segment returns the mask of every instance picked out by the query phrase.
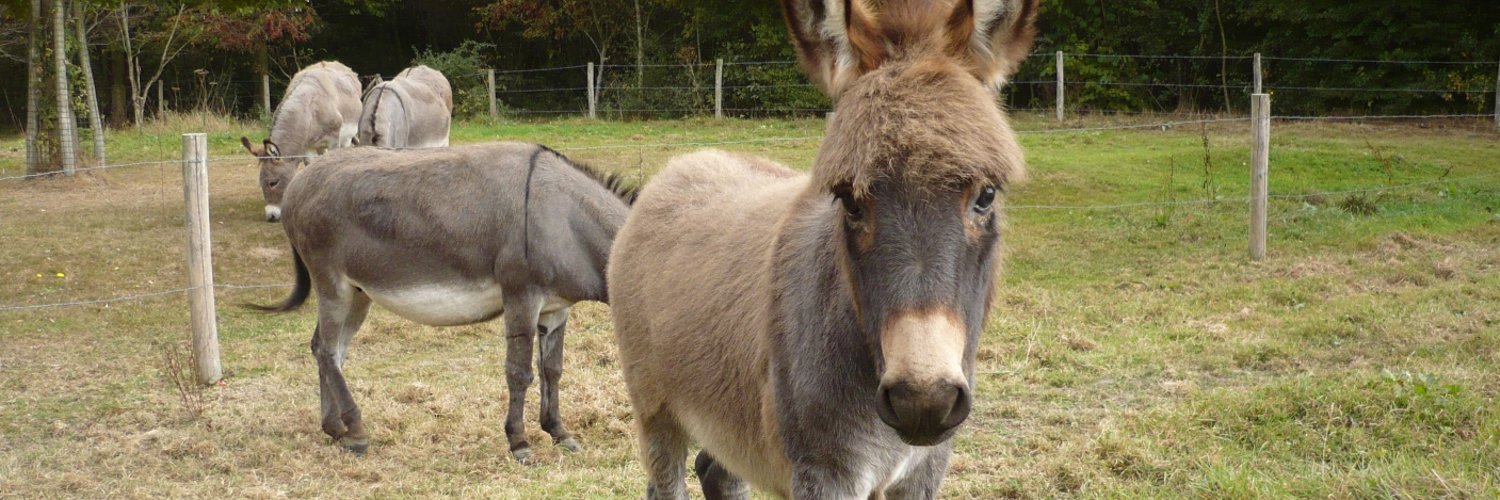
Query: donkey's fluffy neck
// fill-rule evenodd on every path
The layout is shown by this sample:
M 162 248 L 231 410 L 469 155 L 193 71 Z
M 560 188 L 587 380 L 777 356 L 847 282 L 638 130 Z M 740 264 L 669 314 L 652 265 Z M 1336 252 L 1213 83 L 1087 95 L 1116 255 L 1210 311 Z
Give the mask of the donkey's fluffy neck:
M 310 117 L 302 113 L 278 113 L 268 137 L 270 141 L 276 145 L 282 156 L 287 157 L 294 157 L 306 155 L 310 149 L 308 134 L 298 130 L 308 130 L 314 126 Z

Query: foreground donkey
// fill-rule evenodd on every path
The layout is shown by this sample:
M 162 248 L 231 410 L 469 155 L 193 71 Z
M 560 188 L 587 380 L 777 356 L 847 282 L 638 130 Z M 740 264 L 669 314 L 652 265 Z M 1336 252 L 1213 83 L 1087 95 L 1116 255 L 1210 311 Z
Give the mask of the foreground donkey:
M 879 21 L 858 1 L 782 0 L 804 70 L 836 100 L 836 113 L 809 177 L 767 161 L 710 150 L 676 158 L 644 189 L 614 247 L 609 279 L 614 321 L 651 498 L 684 498 L 684 459 L 693 441 L 704 447 L 696 464 L 707 498 L 743 497 L 749 485 L 782 496 L 805 498 L 933 498 L 947 468 L 952 436 L 971 409 L 974 355 L 991 300 L 1001 239 L 997 193 L 1024 175 L 1023 155 L 997 102 L 996 89 L 1031 49 L 1036 0 L 962 1 L 951 7 L 918 0 L 888 0 Z
M 604 273 L 612 240 L 625 219 L 634 193 L 614 176 L 603 176 L 546 148 L 532 144 L 500 143 L 429 150 L 394 151 L 371 148 L 344 148 L 319 159 L 299 174 L 285 192 L 284 230 L 292 245 L 296 276 L 296 287 L 283 303 L 261 309 L 286 312 L 300 306 L 312 291 L 318 295 L 318 322 L 310 345 L 318 366 L 323 430 L 345 448 L 361 454 L 368 448 L 368 434 L 341 370 L 350 340 L 361 326 L 372 301 L 409 320 L 433 326 L 463 325 L 487 321 L 504 314 L 508 340 L 506 370 L 510 409 L 504 426 L 513 457 L 524 462 L 530 455 L 523 419 L 525 392 L 533 378 L 530 357 L 535 341 L 541 370 L 541 424 L 559 446 L 574 452 L 579 448 L 558 415 L 558 384 L 562 371 L 564 332 L 571 304 L 584 300 L 607 301 Z
M 444 147 L 448 145 L 453 102 L 450 84 L 441 72 L 424 65 L 420 65 L 403 71 L 390 81 L 376 83 L 367 92 L 363 102 L 363 110 L 359 121 L 358 144 L 390 148 L 417 148 Z
M 322 154 L 329 149 L 351 146 L 358 130 L 358 119 L 361 111 L 360 86 L 357 75 L 348 67 L 336 61 L 323 61 L 304 68 L 293 76 L 272 120 L 270 136 L 262 142 L 262 147 L 255 147 L 248 138 L 242 136 L 242 145 L 259 160 L 260 172 L 259 179 L 266 205 L 265 212 L 267 222 L 277 222 L 281 216 L 280 204 L 285 190 L 300 164 L 306 163 L 305 156 Z

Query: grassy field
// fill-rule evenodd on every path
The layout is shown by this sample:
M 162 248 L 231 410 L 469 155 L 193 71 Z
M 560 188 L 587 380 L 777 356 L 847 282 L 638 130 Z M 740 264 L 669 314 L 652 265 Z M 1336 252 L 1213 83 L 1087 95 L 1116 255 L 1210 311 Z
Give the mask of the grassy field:
M 1049 127 L 1102 127 L 1122 122 L 1096 119 L 1063 124 L 1025 115 L 1017 118 L 1033 178 L 1008 198 L 1007 269 L 979 355 L 979 392 L 945 484 L 946 497 L 1493 497 L 1500 493 L 1500 207 L 1500 135 L 1484 122 L 1430 122 L 1421 124 L 1277 123 L 1273 133 L 1269 259 L 1253 263 L 1246 258 L 1248 122 L 1112 131 L 1043 133 Z M 111 135 L 111 162 L 165 161 L 62 179 L 0 180 L 0 307 L 148 294 L 186 287 L 179 132 L 210 132 L 213 233 L 217 283 L 277 287 L 219 289 L 219 325 L 226 381 L 201 391 L 178 389 L 172 376 L 189 332 L 186 299 L 181 293 L 81 306 L 0 311 L 0 496 L 256 497 L 457 495 L 514 498 L 639 497 L 644 487 L 605 305 L 585 303 L 574 310 L 563 389 L 563 415 L 587 449 L 572 455 L 542 446 L 536 467 L 510 461 L 504 437 L 503 341 L 500 323 L 445 329 L 416 326 L 377 308 L 354 343 L 346 372 L 373 435 L 370 455 L 360 458 L 338 451 L 319 430 L 315 368 L 307 349 L 315 308 L 280 316 L 251 313 L 232 304 L 280 300 L 291 281 L 289 254 L 279 225 L 264 223 L 255 167 L 236 142 L 259 126 L 181 115 L 143 130 Z M 822 120 L 603 122 L 564 120 L 540 123 L 464 124 L 454 131 L 455 143 L 508 139 L 544 142 L 584 162 L 648 178 L 668 157 L 694 148 L 662 144 L 728 142 L 720 148 L 758 153 L 805 170 L 814 158 Z M 0 178 L 21 174 L 24 147 L 13 135 L 0 138 Z M 536 423 L 534 393 L 527 423 L 534 443 L 550 443 Z

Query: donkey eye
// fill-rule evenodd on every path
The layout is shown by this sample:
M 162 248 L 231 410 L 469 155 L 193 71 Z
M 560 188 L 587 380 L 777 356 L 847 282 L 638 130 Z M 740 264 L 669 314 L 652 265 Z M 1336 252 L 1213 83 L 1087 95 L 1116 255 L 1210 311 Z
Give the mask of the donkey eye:
M 850 193 L 841 193 L 836 195 L 842 206 L 845 212 L 847 217 L 850 222 L 860 222 L 864 216 L 862 208 Z
M 854 198 L 852 186 L 845 184 L 841 184 L 832 188 L 831 192 L 841 205 L 849 222 L 860 222 L 864 216 L 862 208 Z
M 992 207 L 996 196 L 996 189 L 992 186 L 985 186 L 975 198 L 973 210 L 977 212 L 982 213 L 989 211 Z

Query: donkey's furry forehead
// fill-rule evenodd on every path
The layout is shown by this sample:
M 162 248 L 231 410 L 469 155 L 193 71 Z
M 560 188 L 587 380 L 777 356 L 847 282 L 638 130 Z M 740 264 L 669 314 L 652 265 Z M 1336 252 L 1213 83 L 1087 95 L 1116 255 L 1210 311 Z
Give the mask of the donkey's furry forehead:
M 981 182 L 999 187 L 1025 179 L 1024 159 L 1018 143 L 996 100 L 996 95 L 951 61 L 928 60 L 886 65 L 854 82 L 839 103 L 813 170 L 814 183 L 825 188 L 848 184 L 857 196 L 867 194 L 874 183 L 881 180 L 900 182 L 919 188 L 935 188 Z

